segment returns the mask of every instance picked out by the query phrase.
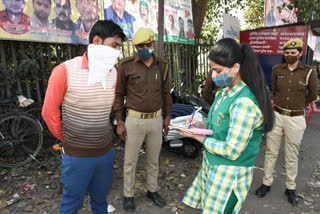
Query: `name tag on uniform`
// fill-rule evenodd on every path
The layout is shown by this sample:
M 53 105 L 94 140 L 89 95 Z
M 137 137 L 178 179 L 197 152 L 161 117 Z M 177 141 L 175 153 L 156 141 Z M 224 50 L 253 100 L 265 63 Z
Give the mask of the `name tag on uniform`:
M 138 79 L 142 77 L 138 75 L 134 75 L 136 76 L 131 76 L 128 78 L 133 79 Z
M 287 77 L 283 75 L 279 75 L 278 74 L 277 79 L 285 79 Z

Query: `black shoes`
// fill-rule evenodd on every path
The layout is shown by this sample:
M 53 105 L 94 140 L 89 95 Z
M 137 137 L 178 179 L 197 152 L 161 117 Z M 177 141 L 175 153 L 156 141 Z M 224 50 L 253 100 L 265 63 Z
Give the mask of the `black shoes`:
M 288 197 L 288 202 L 292 204 L 294 206 L 298 204 L 298 197 L 295 191 L 296 190 L 291 190 L 287 189 L 286 188 L 285 193 Z
M 126 211 L 134 211 L 135 209 L 134 197 L 124 197 L 124 199 L 123 206 Z
M 256 191 L 256 193 L 257 197 L 262 198 L 270 191 L 271 187 L 272 186 L 267 186 L 263 184 L 261 184 L 261 185 Z
M 151 199 L 154 203 L 156 205 L 160 207 L 162 207 L 166 205 L 166 203 L 162 197 L 156 192 L 149 192 L 148 190 L 147 197 L 147 198 Z
M 154 204 L 160 207 L 162 207 L 166 205 L 166 203 L 162 197 L 156 192 L 149 192 L 148 190 L 147 197 L 150 199 L 154 202 Z M 134 197 L 124 197 L 123 206 L 126 211 L 134 211 L 136 207 L 135 208 Z

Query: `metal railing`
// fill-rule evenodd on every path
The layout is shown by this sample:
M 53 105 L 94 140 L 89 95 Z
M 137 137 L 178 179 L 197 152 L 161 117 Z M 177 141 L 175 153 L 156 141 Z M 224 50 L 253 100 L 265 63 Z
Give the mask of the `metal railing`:
M 47 86 L 47 82 L 53 68 L 63 62 L 76 56 L 82 55 L 87 49 L 85 45 L 56 44 L 0 40 L 0 99 L 11 97 L 20 94 L 32 99 L 39 103 L 43 102 L 43 100 Z M 185 92 L 193 94 L 197 94 L 197 88 L 200 82 L 205 79 L 209 69 L 208 52 L 213 44 L 200 44 L 196 41 L 196 45 L 184 45 L 180 44 L 166 43 L 164 48 L 166 57 L 169 63 L 169 77 L 172 81 L 172 86 L 176 86 L 177 90 L 181 92 Z M 125 42 L 122 51 L 120 58 L 131 56 L 136 53 L 135 47 L 129 42 Z

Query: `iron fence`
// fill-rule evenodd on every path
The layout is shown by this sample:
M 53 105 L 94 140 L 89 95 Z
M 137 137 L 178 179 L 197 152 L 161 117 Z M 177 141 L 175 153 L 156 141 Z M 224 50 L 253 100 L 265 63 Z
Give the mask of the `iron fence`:
M 82 45 L 58 44 L 0 40 L 0 99 L 8 98 L 20 94 L 33 99 L 42 104 L 47 86 L 47 82 L 53 68 L 57 65 L 76 56 L 82 55 L 86 50 L 86 46 Z M 213 43 L 196 43 L 196 45 L 184 45 L 180 44 L 166 43 L 164 49 L 169 65 L 169 77 L 172 81 L 172 86 L 175 86 L 178 91 L 196 94 L 199 83 L 206 78 L 209 69 L 208 52 Z M 126 57 L 134 55 L 136 51 L 133 45 L 129 42 L 125 42 L 121 54 L 120 59 Z

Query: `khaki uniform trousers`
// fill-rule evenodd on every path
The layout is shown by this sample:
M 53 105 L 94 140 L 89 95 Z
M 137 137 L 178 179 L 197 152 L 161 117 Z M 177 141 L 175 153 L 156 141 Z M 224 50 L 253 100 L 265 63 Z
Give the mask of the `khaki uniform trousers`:
M 296 189 L 296 185 L 295 180 L 297 175 L 298 169 L 298 155 L 301 142 L 306 125 L 304 116 L 292 116 L 292 117 L 279 114 L 278 112 L 274 112 L 275 114 L 275 123 L 272 131 L 267 134 L 267 145 L 265 157 L 264 168 L 264 172 L 263 185 L 271 186 L 273 179 L 273 173 L 275 165 L 277 160 L 283 133 L 285 134 L 285 157 L 286 179 L 286 188 L 292 190 Z
M 141 119 L 133 117 L 128 115 L 126 119 L 125 125 L 127 132 L 127 139 L 125 143 L 124 171 L 124 197 L 134 197 L 134 191 L 136 167 L 140 152 L 141 147 L 144 141 L 146 145 L 146 162 L 147 180 L 146 178 L 147 188 L 150 192 L 154 192 L 158 190 L 159 157 L 162 144 L 162 137 L 163 119 L 161 115 L 154 118 L 148 119 Z

